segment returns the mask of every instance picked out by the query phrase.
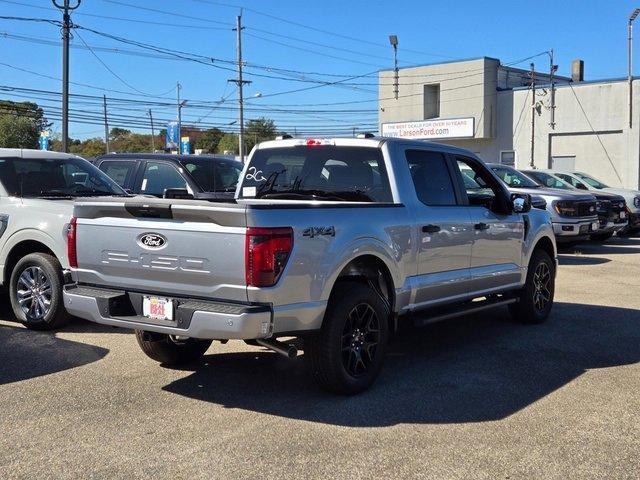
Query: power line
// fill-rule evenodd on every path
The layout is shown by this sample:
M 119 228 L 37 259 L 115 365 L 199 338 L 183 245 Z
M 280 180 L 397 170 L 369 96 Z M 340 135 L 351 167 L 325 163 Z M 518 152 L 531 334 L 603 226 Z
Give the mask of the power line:
M 175 28 L 200 29 L 209 30 L 228 30 L 227 28 L 221 27 L 204 26 L 182 23 L 175 23 L 159 22 L 146 20 L 112 16 L 104 15 L 99 15 L 87 13 L 78 13 L 75 15 L 82 16 L 103 19 L 130 22 L 141 24 L 145 24 L 170 27 Z M 33 5 L 10 0 L 0 0 L 0 2 L 10 4 L 23 6 L 31 8 L 51 11 L 55 11 L 55 8 Z
M 250 7 L 219 2 L 208 0 L 191 0 L 200 3 L 204 3 L 234 8 L 242 8 L 253 13 L 280 21 L 285 23 L 328 35 L 382 48 L 387 48 L 387 45 L 363 39 L 329 31 L 306 24 L 301 23 L 291 20 L 276 16 L 272 14 L 260 11 Z M 453 57 L 441 54 L 422 52 L 405 48 L 404 51 L 421 55 L 434 57 L 447 58 L 451 59 Z M 113 3 L 113 0 L 103 0 Z
M 126 81 L 105 63 L 84 40 L 80 33 L 76 31 L 76 35 L 103 67 L 116 78 L 124 85 L 137 93 L 148 96 L 152 96 L 159 97 L 166 95 L 174 91 L 176 87 L 174 87 L 167 91 L 156 95 L 145 92 L 138 89 Z

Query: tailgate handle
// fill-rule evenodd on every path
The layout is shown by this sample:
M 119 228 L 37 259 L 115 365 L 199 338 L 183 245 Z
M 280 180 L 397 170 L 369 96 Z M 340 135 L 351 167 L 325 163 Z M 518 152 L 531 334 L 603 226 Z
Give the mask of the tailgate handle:
M 124 209 L 134 217 L 151 218 L 160 218 L 173 219 L 171 205 L 153 205 L 140 203 L 142 204 L 126 204 Z

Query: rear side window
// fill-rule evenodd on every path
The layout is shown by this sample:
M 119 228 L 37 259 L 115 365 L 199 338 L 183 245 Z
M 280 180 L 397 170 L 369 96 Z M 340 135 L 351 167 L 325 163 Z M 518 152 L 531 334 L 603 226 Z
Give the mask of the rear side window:
M 316 146 L 302 146 L 297 146 L 256 150 L 243 179 L 239 198 L 310 199 L 338 201 L 377 202 L 392 202 L 392 196 L 382 154 L 379 148 L 367 147 L 348 147 L 328 145 Z
M 132 176 L 135 172 L 136 162 L 132 161 L 105 161 L 100 164 L 99 168 L 111 178 L 119 185 L 124 188 L 124 187 L 132 182 Z
M 424 204 L 432 206 L 437 206 L 456 205 L 456 200 L 454 188 L 445 157 L 442 153 L 430 151 L 416 150 L 407 150 L 405 154 L 412 178 L 418 199 Z

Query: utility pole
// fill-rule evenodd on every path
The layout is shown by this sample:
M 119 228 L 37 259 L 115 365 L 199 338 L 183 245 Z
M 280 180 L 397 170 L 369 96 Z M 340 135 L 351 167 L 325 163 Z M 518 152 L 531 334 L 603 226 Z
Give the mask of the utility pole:
M 236 26 L 233 30 L 237 32 L 237 53 L 238 75 L 237 79 L 231 79 L 228 81 L 235 83 L 238 87 L 239 119 L 239 132 L 238 139 L 239 143 L 238 150 L 239 156 L 241 161 L 244 162 L 244 123 L 243 100 L 243 88 L 244 84 L 248 84 L 252 82 L 243 80 L 242 74 L 243 70 L 242 51 L 242 42 L 241 44 L 242 37 L 241 33 L 243 28 L 241 24 L 242 15 L 241 14 L 237 16 L 237 22 Z
M 532 94 L 531 113 L 531 148 L 530 167 L 535 169 L 534 157 L 535 135 L 535 116 L 536 112 L 535 83 L 535 78 L 534 63 L 530 64 L 531 69 L 530 73 L 531 79 L 531 90 Z
M 152 153 L 156 152 L 155 151 L 155 134 L 153 118 L 151 109 L 149 109 L 148 112 L 150 118 L 151 128 L 152 136 L 151 134 L 151 139 Z
M 110 153 L 109 136 L 108 120 L 107 115 L 107 108 L 106 95 L 103 95 L 103 103 L 104 119 L 105 135 L 106 153 Z
M 554 75 L 558 68 L 558 66 L 554 64 L 554 51 L 552 48 L 549 53 L 550 59 L 550 115 L 550 124 L 551 129 L 555 129 L 555 107 L 556 109 L 555 100 L 555 84 Z
M 80 6 L 81 0 L 77 0 L 76 6 L 70 6 L 70 0 L 65 0 L 63 5 L 58 4 L 56 0 L 52 0 L 54 6 L 63 11 L 63 23 L 62 30 L 63 52 L 62 59 L 63 63 L 62 86 L 62 148 L 64 153 L 68 152 L 68 124 L 69 70 L 69 46 L 70 30 L 72 26 L 71 18 L 69 12 L 76 9 Z
M 180 96 L 181 84 L 177 81 L 177 119 L 178 123 L 177 130 L 177 150 L 178 154 L 181 153 L 181 105 Z

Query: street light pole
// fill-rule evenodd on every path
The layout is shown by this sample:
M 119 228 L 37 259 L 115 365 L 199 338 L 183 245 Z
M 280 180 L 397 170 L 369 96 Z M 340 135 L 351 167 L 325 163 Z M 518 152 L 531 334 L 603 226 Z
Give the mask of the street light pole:
M 632 87 L 633 89 L 632 82 L 633 81 L 632 74 L 632 58 L 633 42 L 632 29 L 633 23 L 636 18 L 640 13 L 640 9 L 636 7 L 631 13 L 628 20 L 628 89 L 629 124 L 629 128 L 632 128 L 632 115 L 633 111 L 632 102 L 633 98 Z
M 389 35 L 389 40 L 394 50 L 394 95 L 396 100 L 398 99 L 399 89 L 399 73 L 397 57 L 397 53 L 398 39 L 396 35 Z
M 52 0 L 54 6 L 63 11 L 63 23 L 62 30 L 63 52 L 62 59 L 63 65 L 62 84 L 62 148 L 64 153 L 68 152 L 68 131 L 69 77 L 69 46 L 70 30 L 72 26 L 71 18 L 69 12 L 76 9 L 80 6 L 81 0 L 77 0 L 76 6 L 70 6 L 70 0 L 65 0 L 63 5 L 58 4 L 56 0 Z

